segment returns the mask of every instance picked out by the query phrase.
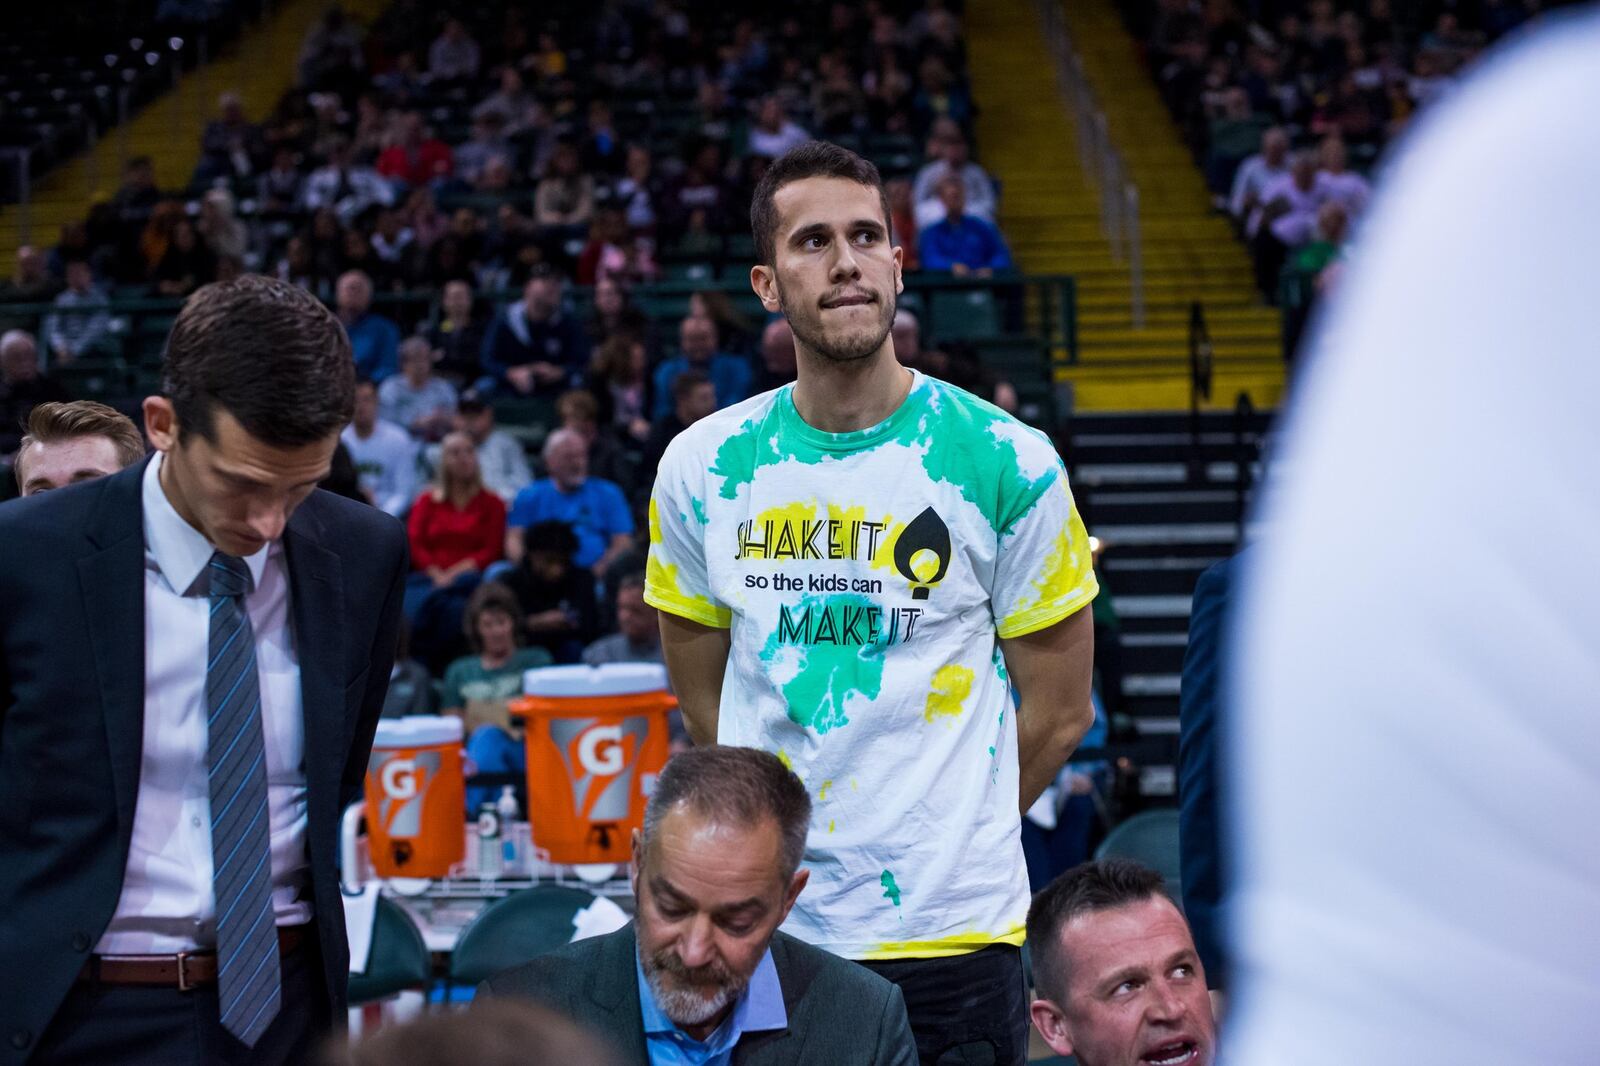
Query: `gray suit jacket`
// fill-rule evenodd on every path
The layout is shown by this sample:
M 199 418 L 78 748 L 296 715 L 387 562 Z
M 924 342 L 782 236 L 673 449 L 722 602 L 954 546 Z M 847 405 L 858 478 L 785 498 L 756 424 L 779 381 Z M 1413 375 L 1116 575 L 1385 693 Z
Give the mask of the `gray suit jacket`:
M 735 1047 L 732 1062 L 739 1066 L 917 1066 L 917 1055 L 900 989 L 865 968 L 780 933 L 770 943 L 788 1018 L 786 1030 L 746 1034 Z M 488 980 L 478 994 L 534 999 L 609 1038 L 629 1062 L 646 1066 L 649 1061 L 637 986 L 635 932 L 632 924 L 612 934 L 576 942 Z

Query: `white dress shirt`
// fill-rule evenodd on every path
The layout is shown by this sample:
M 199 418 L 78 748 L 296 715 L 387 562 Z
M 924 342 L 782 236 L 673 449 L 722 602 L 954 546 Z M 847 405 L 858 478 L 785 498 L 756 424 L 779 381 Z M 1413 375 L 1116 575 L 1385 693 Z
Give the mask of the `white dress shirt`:
M 1591 8 L 1484 59 L 1458 95 L 1422 117 L 1390 163 L 1299 379 L 1280 466 L 1290 474 L 1268 494 L 1264 535 L 1238 594 L 1237 699 L 1227 733 L 1237 882 L 1229 922 L 1235 955 L 1225 1047 L 1234 1066 L 1403 1066 L 1470 1062 L 1512 1066 L 1580 1066 L 1600 1056 L 1600 718 L 1599 418 L 1593 251 L 1600 243 L 1595 175 L 1600 173 L 1600 16 Z
M 144 540 L 145 697 L 139 786 L 126 872 L 115 915 L 95 951 L 99 954 L 170 954 L 216 944 L 208 767 L 208 714 L 204 698 L 209 636 L 209 597 L 189 594 L 216 549 L 175 511 L 158 481 L 163 456 L 157 453 L 146 467 L 142 488 Z M 300 672 L 290 624 L 288 569 L 281 540 L 245 559 L 255 585 L 246 602 L 255 638 L 268 785 L 274 911 L 279 926 L 309 922 L 306 788 Z

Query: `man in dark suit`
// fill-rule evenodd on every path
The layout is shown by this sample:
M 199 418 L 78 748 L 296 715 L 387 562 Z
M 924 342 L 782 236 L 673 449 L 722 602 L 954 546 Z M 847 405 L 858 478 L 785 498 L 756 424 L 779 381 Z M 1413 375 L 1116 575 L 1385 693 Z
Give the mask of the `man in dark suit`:
M 1242 554 L 1213 565 L 1201 574 L 1194 593 L 1181 686 L 1178 782 L 1183 907 L 1212 989 L 1225 990 L 1228 971 L 1221 920 L 1225 881 L 1219 789 L 1223 780 L 1222 757 L 1227 640 L 1230 596 Z
M 316 490 L 353 407 L 354 373 L 348 340 L 330 313 L 302 290 L 259 276 L 203 287 L 189 299 L 169 336 L 162 395 L 144 400 L 145 428 L 158 454 L 117 474 L 0 506 L 0 881 L 1 1063 L 288 1063 L 308 1060 L 320 1033 L 345 1014 L 347 951 L 335 856 L 340 812 L 359 792 L 391 668 L 407 557 L 402 527 L 376 510 Z
M 914 1066 L 918 1057 L 899 988 L 871 971 L 777 932 L 809 877 L 799 866 L 810 817 L 810 798 L 800 780 L 775 756 L 752 748 L 699 747 L 673 757 L 656 783 L 641 832 L 634 832 L 631 877 L 638 904 L 634 923 L 613 934 L 575 943 L 487 981 L 480 994 L 534 998 L 611 1037 L 631 1063 L 783 1064 L 787 1066 Z

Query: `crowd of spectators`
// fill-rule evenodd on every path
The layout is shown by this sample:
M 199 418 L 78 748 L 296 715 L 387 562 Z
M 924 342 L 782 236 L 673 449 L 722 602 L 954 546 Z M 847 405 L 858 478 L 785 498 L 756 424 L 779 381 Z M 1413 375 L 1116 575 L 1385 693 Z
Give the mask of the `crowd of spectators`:
M 1217 206 L 1231 215 L 1251 245 L 1258 285 L 1267 299 L 1297 302 L 1331 282 L 1337 250 L 1364 211 L 1369 191 L 1366 177 L 1382 151 L 1419 110 L 1451 92 L 1457 80 L 1488 46 L 1536 17 L 1549 5 L 1540 0 L 1477 0 L 1397 5 L 1390 0 L 1291 0 L 1246 4 L 1228 0 L 1160 0 L 1123 3 L 1130 22 L 1145 41 L 1148 61 L 1163 96 L 1200 163 Z

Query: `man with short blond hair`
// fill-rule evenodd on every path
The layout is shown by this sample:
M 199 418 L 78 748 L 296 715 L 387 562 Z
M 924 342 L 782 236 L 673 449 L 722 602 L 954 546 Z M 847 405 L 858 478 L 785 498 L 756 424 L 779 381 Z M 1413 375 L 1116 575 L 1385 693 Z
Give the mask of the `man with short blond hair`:
M 147 452 L 143 435 L 130 418 L 103 404 L 91 401 L 41 403 L 30 413 L 13 468 L 21 495 L 26 497 L 117 472 L 143 459 Z

